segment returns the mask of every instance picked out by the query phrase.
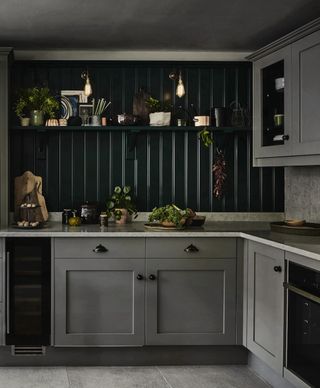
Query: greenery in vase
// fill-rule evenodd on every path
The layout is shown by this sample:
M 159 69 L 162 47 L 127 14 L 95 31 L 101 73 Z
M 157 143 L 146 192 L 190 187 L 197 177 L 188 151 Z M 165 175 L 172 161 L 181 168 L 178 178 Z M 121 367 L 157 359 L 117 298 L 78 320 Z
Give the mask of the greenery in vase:
M 130 215 L 134 215 L 134 218 L 136 218 L 138 214 L 134 203 L 131 194 L 131 187 L 129 186 L 119 187 L 121 186 L 116 186 L 112 195 L 107 202 L 107 214 L 109 218 L 112 214 L 116 220 L 120 220 L 122 215 L 121 209 L 126 209 Z
M 21 118 L 29 114 L 30 111 L 37 110 L 41 111 L 50 118 L 54 118 L 56 112 L 59 108 L 59 104 L 57 100 L 51 95 L 49 88 L 41 88 L 35 87 L 33 88 L 29 88 L 21 91 L 18 99 L 15 106 L 15 111 L 18 117 Z
M 161 112 L 171 112 L 172 108 L 171 104 L 168 102 L 160 102 L 159 100 L 152 97 L 149 97 L 146 101 L 146 105 L 148 106 L 150 113 Z
M 155 207 L 149 216 L 149 222 L 160 222 L 158 223 L 168 222 L 172 223 L 176 225 L 176 227 L 182 227 L 184 224 L 187 218 L 190 217 L 191 213 L 192 213 L 191 209 L 181 210 L 180 208 L 173 204 L 169 205 L 167 205 L 163 207 L 158 207 L 160 208 Z

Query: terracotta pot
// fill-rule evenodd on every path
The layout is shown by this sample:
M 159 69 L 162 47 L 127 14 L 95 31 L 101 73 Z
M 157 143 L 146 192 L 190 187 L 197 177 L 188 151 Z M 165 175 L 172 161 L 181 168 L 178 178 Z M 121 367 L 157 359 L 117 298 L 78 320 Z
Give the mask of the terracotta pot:
M 120 210 L 122 214 L 121 218 L 118 221 L 116 218 L 115 222 L 118 224 L 125 224 L 131 222 L 132 218 L 131 220 L 131 215 L 129 214 L 127 209 L 117 209 L 115 210 Z

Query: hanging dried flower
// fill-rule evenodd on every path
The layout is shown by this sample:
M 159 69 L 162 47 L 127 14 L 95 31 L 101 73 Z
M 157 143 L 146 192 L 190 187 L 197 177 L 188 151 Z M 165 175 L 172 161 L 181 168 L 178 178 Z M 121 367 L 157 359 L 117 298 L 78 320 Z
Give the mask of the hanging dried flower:
M 227 178 L 226 169 L 226 163 L 224 154 L 222 150 L 217 150 L 217 154 L 216 159 L 213 165 L 212 169 L 214 176 L 214 181 L 215 179 L 213 194 L 216 198 L 221 199 L 223 196 L 223 190 L 226 178 Z

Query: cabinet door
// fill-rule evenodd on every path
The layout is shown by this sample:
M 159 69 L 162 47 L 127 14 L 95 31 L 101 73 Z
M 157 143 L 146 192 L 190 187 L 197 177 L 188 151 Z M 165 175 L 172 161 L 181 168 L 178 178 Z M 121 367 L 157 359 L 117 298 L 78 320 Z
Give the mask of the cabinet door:
M 55 310 L 54 345 L 59 346 L 92 346 L 143 345 L 144 341 L 144 282 L 140 275 L 144 274 L 145 259 L 55 259 Z
M 147 302 L 146 341 L 148 345 L 209 345 L 236 344 L 236 259 L 147 259 Z
M 295 155 L 320 155 L 320 131 L 319 127 L 320 119 L 320 70 L 320 30 L 298 41 L 292 45 L 293 77 L 292 81 L 293 89 L 293 134 L 294 138 L 293 151 Z
M 254 146 L 253 153 L 254 158 L 267 158 L 283 156 L 289 156 L 291 153 L 291 63 L 291 46 L 279 50 L 255 62 L 253 75 L 254 79 L 253 92 L 254 115 L 253 118 L 253 142 Z
M 248 253 L 248 297 L 247 338 L 247 348 L 259 357 L 271 367 L 281 373 L 283 366 L 284 303 L 284 293 L 283 289 L 284 273 L 284 252 L 280 250 L 261 244 L 250 242 Z

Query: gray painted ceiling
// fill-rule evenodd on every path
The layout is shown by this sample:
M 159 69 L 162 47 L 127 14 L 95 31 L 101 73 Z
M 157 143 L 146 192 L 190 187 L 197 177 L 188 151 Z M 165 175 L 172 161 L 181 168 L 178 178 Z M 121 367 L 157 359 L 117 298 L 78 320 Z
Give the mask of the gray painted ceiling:
M 250 50 L 256 49 L 267 43 L 320 16 L 320 0 L 314 0 L 112 0 L 0 0 L 0 46 L 11 46 L 22 49 L 32 48 L 37 49 L 63 48 L 86 49 L 136 50 Z

